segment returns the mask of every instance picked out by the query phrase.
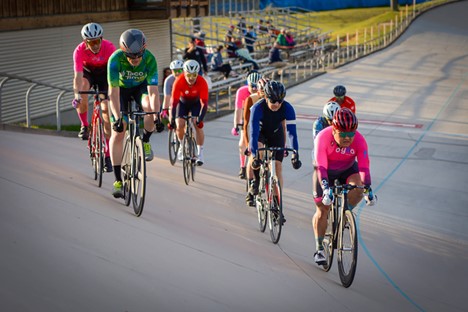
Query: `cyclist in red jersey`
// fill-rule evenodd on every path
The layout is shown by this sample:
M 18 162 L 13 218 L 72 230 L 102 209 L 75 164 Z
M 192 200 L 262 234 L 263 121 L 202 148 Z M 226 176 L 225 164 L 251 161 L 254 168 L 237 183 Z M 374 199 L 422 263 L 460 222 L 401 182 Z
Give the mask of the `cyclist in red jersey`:
M 331 98 L 328 102 L 332 101 L 333 102 L 337 102 L 340 106 L 342 108 L 347 108 L 351 110 L 355 115 L 356 113 L 355 103 L 354 101 L 351 97 L 347 96 L 346 95 L 346 88 L 342 85 L 337 85 L 334 89 L 333 91 L 335 96 Z
M 198 154 L 196 163 L 199 167 L 204 164 L 203 149 L 204 139 L 203 122 L 208 106 L 208 85 L 205 79 L 198 74 L 200 70 L 200 64 L 194 60 L 187 60 L 183 66 L 183 74 L 177 77 L 173 86 L 171 104 L 171 127 L 176 126 L 176 130 L 179 142 L 182 142 L 186 123 L 182 117 L 190 115 L 197 116 L 195 123 L 195 129 Z M 178 160 L 183 159 L 181 147 L 178 153 Z
M 364 194 L 367 205 L 373 206 L 376 202 L 378 198 L 372 192 L 368 149 L 366 139 L 357 131 L 358 121 L 354 113 L 347 108 L 341 108 L 335 112 L 331 126 L 320 131 L 315 139 L 313 185 L 313 195 L 316 206 L 316 211 L 313 217 L 312 221 L 316 242 L 316 251 L 314 255 L 314 260 L 319 265 L 327 264 L 323 246 L 323 241 L 327 225 L 327 221 L 328 211 L 333 200 L 333 195 L 329 186 L 334 183 L 335 179 L 339 179 L 341 183 L 347 183 L 360 186 L 364 185 L 367 190 L 357 189 L 350 191 L 348 196 L 350 209 L 354 208 L 362 199 Z
M 100 91 L 108 91 L 107 74 L 107 63 L 109 58 L 116 49 L 112 42 L 103 39 L 103 29 L 98 23 L 88 23 L 82 28 L 81 33 L 83 40 L 75 49 L 73 54 L 74 68 L 74 73 L 73 86 L 75 95 L 72 104 L 76 110 L 81 123 L 81 128 L 78 136 L 84 140 L 88 140 L 88 129 L 89 125 L 88 118 L 88 96 L 83 97 L 77 92 L 90 90 L 91 86 L 96 85 Z M 104 125 L 104 132 L 108 147 L 111 131 L 107 97 L 102 102 L 101 106 Z M 105 171 L 112 172 L 112 166 L 108 148 L 105 155 Z

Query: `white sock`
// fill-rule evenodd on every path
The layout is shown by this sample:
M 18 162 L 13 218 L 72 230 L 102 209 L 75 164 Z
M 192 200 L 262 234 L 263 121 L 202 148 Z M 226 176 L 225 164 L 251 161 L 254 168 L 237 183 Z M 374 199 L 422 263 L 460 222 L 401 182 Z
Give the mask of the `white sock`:
M 201 145 L 197 145 L 198 151 L 198 155 L 202 155 L 203 153 L 203 146 Z

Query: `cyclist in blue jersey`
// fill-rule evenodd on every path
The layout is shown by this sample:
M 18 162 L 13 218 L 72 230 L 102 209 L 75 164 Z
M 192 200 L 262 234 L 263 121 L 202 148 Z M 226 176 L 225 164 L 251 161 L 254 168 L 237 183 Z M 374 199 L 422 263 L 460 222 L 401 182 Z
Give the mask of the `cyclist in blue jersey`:
M 313 125 L 313 138 L 315 141 L 315 138 L 321 130 L 331 125 L 333 118 L 334 115 L 337 110 L 340 109 L 340 105 L 336 102 L 332 101 L 328 101 L 323 108 L 323 115 L 317 118 Z
M 257 195 L 259 186 L 259 171 L 261 162 L 257 154 L 259 147 L 263 147 L 265 144 L 270 147 L 286 147 L 287 137 L 288 136 L 293 148 L 299 152 L 299 147 L 296 128 L 296 117 L 294 108 L 290 103 L 284 100 L 286 93 L 285 87 L 282 83 L 275 81 L 269 81 L 264 88 L 264 98 L 255 103 L 251 109 L 249 124 L 249 150 L 251 158 L 251 164 L 254 174 L 254 178 L 249 189 L 250 194 Z M 281 185 L 283 185 L 282 168 L 282 162 L 284 155 L 283 150 L 276 152 L 276 159 L 275 163 L 277 175 Z M 291 160 L 293 168 L 297 170 L 301 167 L 302 163 L 299 159 L 299 153 L 293 155 Z
M 135 29 L 129 29 L 122 33 L 120 37 L 120 48 L 113 53 L 108 62 L 108 72 L 109 94 L 112 112 L 112 117 L 113 129 L 110 142 L 111 158 L 114 170 L 115 178 L 113 192 L 114 198 L 122 197 L 121 158 L 122 160 L 124 133 L 128 120 L 128 116 L 122 115 L 121 111 L 129 111 L 129 105 L 132 99 L 146 112 L 159 112 L 160 108 L 160 104 L 158 86 L 158 68 L 156 59 L 152 53 L 146 49 L 146 38 L 142 31 Z M 147 161 L 153 160 L 153 153 L 149 140 L 156 127 L 157 132 L 161 132 L 164 128 L 159 119 L 159 115 L 145 115 L 144 120 L 144 128 L 142 140 L 144 144 L 145 157 Z

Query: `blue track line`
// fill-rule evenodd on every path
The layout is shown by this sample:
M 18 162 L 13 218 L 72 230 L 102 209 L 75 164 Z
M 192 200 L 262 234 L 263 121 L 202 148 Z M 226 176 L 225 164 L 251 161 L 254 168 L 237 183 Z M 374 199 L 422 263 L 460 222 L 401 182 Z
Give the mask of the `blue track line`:
M 461 86 L 465 81 L 468 76 L 467 72 L 463 77 L 462 81 L 458 84 L 437 114 L 432 120 L 428 126 L 403 158 L 398 164 L 383 180 L 374 190 L 376 194 L 379 189 L 394 175 L 407 160 L 414 150 L 419 144 L 426 135 L 440 115 L 446 108 L 450 103 L 458 92 Z M 391 285 L 408 301 L 417 309 L 424 312 L 425 310 L 399 287 L 391 278 L 379 264 L 371 254 L 364 241 L 362 238 L 360 230 L 360 218 L 361 212 L 365 204 L 364 201 L 359 205 L 356 219 L 357 227 L 358 242 L 371 261 L 380 272 Z

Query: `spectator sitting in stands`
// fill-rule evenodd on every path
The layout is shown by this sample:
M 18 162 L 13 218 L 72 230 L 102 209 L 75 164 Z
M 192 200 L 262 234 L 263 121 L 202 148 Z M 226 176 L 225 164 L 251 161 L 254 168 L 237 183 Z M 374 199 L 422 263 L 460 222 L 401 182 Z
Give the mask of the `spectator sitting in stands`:
M 238 30 L 239 34 L 241 34 L 245 35 L 247 31 L 246 22 L 246 21 L 244 16 L 240 16 L 240 19 L 238 24 L 237 25 Z
M 256 41 L 257 37 L 257 35 L 252 25 L 250 25 L 247 27 L 247 31 L 244 38 L 245 43 L 247 50 L 248 48 L 249 53 L 253 53 L 254 51 L 254 45 Z
M 291 32 L 283 28 L 277 38 L 276 41 L 278 44 L 278 48 L 283 49 L 290 49 L 294 48 L 296 44 L 292 35 Z
M 269 59 L 268 64 L 269 66 L 273 66 L 277 68 L 281 68 L 282 67 L 287 66 L 287 63 L 282 60 L 281 57 L 281 52 L 279 48 L 277 47 L 279 46 L 278 42 L 275 41 L 272 48 L 270 49 L 269 54 Z
M 263 24 L 264 23 L 263 19 L 259 19 L 258 21 L 257 28 L 257 32 L 259 35 L 263 35 L 268 33 L 268 27 Z
M 233 72 L 231 67 L 230 64 L 224 64 L 222 54 L 222 49 L 225 48 L 221 45 L 219 45 L 215 51 L 211 60 L 211 65 L 212 71 L 219 71 L 223 73 L 225 79 L 229 78 L 228 77 L 231 72 L 233 77 L 237 77 L 237 73 Z
M 207 54 L 205 42 L 205 37 L 206 33 L 201 30 L 200 31 L 195 33 L 195 40 L 194 38 L 195 44 L 196 46 L 202 48 L 204 52 L 205 56 Z
M 278 30 L 272 25 L 271 20 L 267 20 L 269 21 L 266 21 L 266 26 L 270 35 L 270 37 L 276 39 L 280 32 L 279 30 Z
M 165 67 L 163 70 L 163 77 L 162 84 L 160 85 L 164 85 L 164 83 L 167 77 L 171 75 L 172 73 L 171 69 L 169 67 Z
M 257 63 L 252 57 L 249 52 L 246 48 L 241 47 L 239 48 L 238 48 L 235 52 L 237 56 L 241 61 L 241 63 L 251 63 L 253 66 L 255 71 L 256 70 L 261 69 Z
M 231 40 L 228 42 L 226 42 L 227 54 L 229 58 L 237 58 L 236 50 L 242 47 L 242 40 L 239 38 L 231 37 Z
M 232 40 L 233 36 L 233 32 L 235 27 L 234 25 L 230 25 L 225 35 L 225 39 L 224 40 L 225 44 L 230 44 Z

